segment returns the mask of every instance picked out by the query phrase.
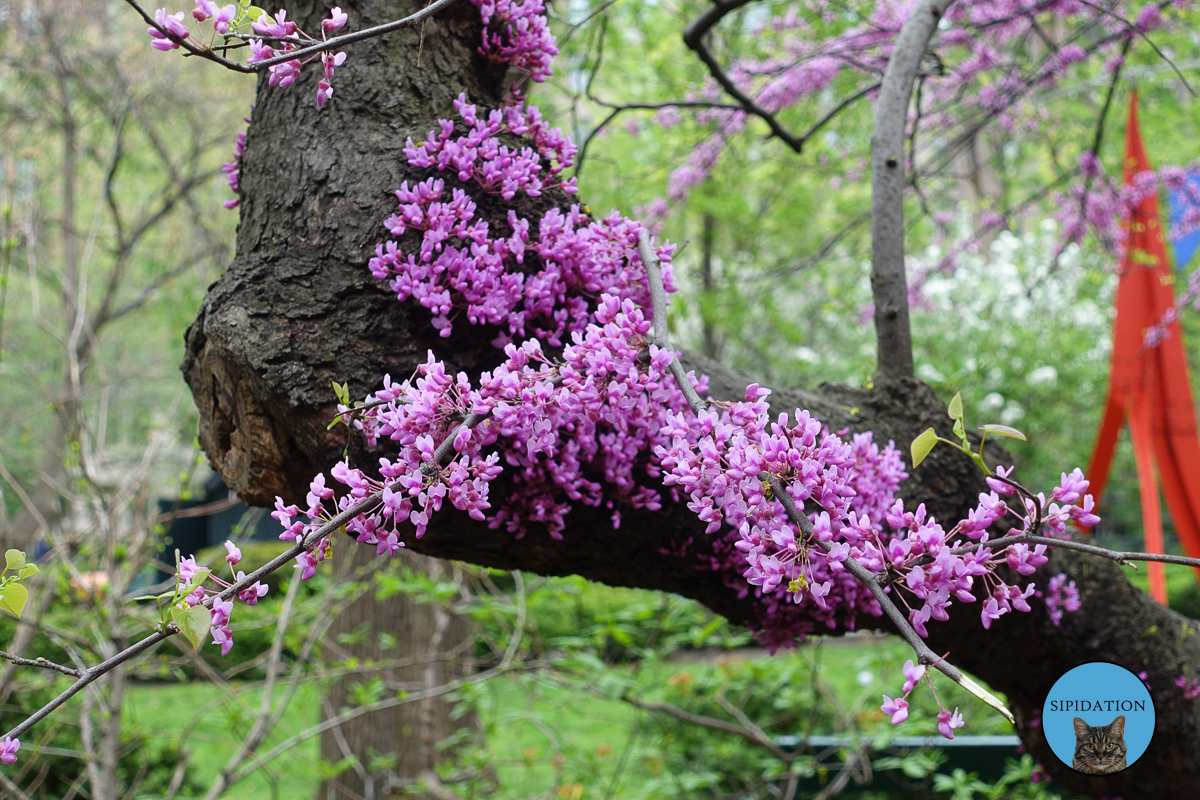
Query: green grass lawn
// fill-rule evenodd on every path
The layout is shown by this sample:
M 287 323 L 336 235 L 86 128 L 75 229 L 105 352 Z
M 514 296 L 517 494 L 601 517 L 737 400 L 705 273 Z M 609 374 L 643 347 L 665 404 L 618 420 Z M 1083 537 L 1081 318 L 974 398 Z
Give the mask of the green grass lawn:
M 213 684 L 193 683 L 139 685 L 126 694 L 125 714 L 131 725 L 157 738 L 182 738 L 181 747 L 190 752 L 188 773 L 207 788 L 251 729 L 262 695 L 260 683 L 233 683 L 229 692 L 215 697 Z M 237 800 L 295 799 L 312 797 L 319 782 L 318 758 L 320 737 L 313 737 L 275 759 L 227 791 L 222 797 Z M 259 752 L 263 754 L 276 744 L 318 722 L 319 697 L 312 686 L 303 686 L 296 694 L 276 730 L 271 733 Z M 276 696 L 282 693 L 277 685 Z
M 913 713 L 907 724 L 893 730 L 879 710 L 882 694 L 896 695 L 903 680 L 900 667 L 908 656 L 905 644 L 892 638 L 820 638 L 801 648 L 771 657 L 759 651 L 736 651 L 699 658 L 618 668 L 607 674 L 612 685 L 599 685 L 590 693 L 539 673 L 515 674 L 487 681 L 476 689 L 479 709 L 493 732 L 480 759 L 495 768 L 506 797 L 544 796 L 550 787 L 577 787 L 583 796 L 641 797 L 652 782 L 663 780 L 663 763 L 653 754 L 665 727 L 617 697 L 622 688 L 636 686 L 646 702 L 679 702 L 682 692 L 728 679 L 745 660 L 796 676 L 785 691 L 806 697 L 819 690 L 823 702 L 865 735 L 897 733 L 923 735 L 934 733 L 936 708 L 926 688 L 913 694 Z M 230 693 L 214 697 L 212 685 L 200 683 L 138 685 L 127 696 L 126 712 L 132 725 L 157 737 L 183 737 L 182 746 L 190 752 L 189 773 L 207 787 L 251 728 L 261 697 L 260 683 L 232 684 Z M 318 737 L 313 736 L 223 794 L 232 800 L 311 797 L 320 781 Z M 1009 733 L 1008 724 L 946 680 L 938 681 L 943 704 L 961 706 L 969 724 L 963 733 Z M 319 721 L 316 688 L 307 685 L 299 693 L 260 753 Z M 794 732 L 831 733 L 826 729 Z M 814 669 L 821 686 L 813 686 Z

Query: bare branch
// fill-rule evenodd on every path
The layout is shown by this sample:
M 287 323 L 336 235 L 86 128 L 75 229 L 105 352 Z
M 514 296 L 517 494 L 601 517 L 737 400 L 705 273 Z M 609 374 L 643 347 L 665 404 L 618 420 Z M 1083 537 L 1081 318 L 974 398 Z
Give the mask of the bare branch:
M 759 117 L 765 121 L 774 135 L 779 138 L 797 153 L 802 152 L 803 138 L 797 138 L 784 128 L 772 113 L 761 107 L 748 95 L 741 90 L 724 71 L 704 41 L 706 35 L 727 14 L 749 3 L 752 0 L 717 0 L 685 28 L 683 38 L 686 45 L 693 50 L 708 68 L 713 77 L 731 97 L 735 98 L 746 112 Z
M 407 28 L 413 28 L 436 13 L 454 4 L 457 0 L 440 0 L 405 18 L 329 39 L 257 62 L 247 64 L 228 59 L 205 47 L 196 44 L 189 39 L 180 39 L 160 25 L 136 0 L 125 1 L 138 12 L 150 27 L 154 28 L 192 55 L 211 61 L 233 71 L 249 74 L 260 72 L 273 66 L 295 60 L 300 60 L 347 45 Z
M 773 756 L 789 764 L 795 757 L 789 754 L 773 742 L 755 725 L 752 729 L 747 727 L 704 715 L 693 713 L 667 703 L 655 703 L 645 702 L 627 695 L 622 697 L 623 701 L 639 709 L 667 714 L 688 723 L 738 736 L 753 744 L 760 746 L 771 752 Z
M 30 659 L 11 654 L 4 651 L 0 651 L 0 657 L 18 666 L 28 666 L 53 670 L 78 678 L 82 677 L 82 673 L 78 670 L 49 661 L 44 658 Z

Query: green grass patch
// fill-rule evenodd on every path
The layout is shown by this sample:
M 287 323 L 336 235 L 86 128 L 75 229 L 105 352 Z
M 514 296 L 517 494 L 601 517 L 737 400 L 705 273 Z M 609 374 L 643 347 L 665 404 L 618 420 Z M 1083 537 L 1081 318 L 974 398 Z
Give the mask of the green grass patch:
M 204 787 L 209 786 L 250 732 L 261 702 L 261 683 L 231 683 L 228 693 L 210 684 L 195 683 L 136 685 L 126 696 L 125 714 L 129 724 L 158 739 L 184 737 L 180 747 L 189 753 L 189 774 Z M 311 797 L 319 784 L 319 737 L 312 737 L 274 759 L 221 795 L 228 800 L 288 800 Z M 258 752 L 264 754 L 277 744 L 317 723 L 320 697 L 315 687 L 307 684 L 299 689 L 275 730 L 270 733 Z M 277 684 L 276 697 L 284 688 Z

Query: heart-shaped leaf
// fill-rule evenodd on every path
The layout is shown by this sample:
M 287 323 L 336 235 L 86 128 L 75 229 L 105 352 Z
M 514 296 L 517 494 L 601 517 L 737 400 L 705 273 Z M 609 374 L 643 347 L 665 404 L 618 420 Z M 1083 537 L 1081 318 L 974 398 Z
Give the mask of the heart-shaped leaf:
M 953 420 L 959 420 L 963 419 L 963 410 L 961 392 L 956 394 L 949 404 L 948 409 L 949 417 Z
M 926 457 L 936 444 L 938 440 L 935 430 L 932 428 L 928 428 L 914 439 L 911 445 L 911 453 L 914 468 L 918 466 Z
M 14 549 L 10 549 L 5 552 L 6 570 L 19 571 L 26 563 L 26 559 L 25 555 L 22 551 Z
M 211 625 L 211 610 L 199 604 L 186 609 L 172 608 L 171 615 L 172 620 L 189 642 L 197 649 L 201 647 L 209 632 Z
M 27 602 L 28 598 L 28 592 L 26 588 L 20 584 L 15 582 L 7 585 L 0 589 L 0 607 L 8 611 L 17 617 L 20 617 Z

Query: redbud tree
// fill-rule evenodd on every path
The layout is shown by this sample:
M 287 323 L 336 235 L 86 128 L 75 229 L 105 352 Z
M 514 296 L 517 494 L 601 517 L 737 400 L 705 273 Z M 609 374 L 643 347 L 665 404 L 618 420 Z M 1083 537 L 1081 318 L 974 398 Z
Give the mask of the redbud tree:
M 261 573 L 293 561 L 302 578 L 345 546 L 373 547 L 381 558 L 407 547 L 433 556 L 678 592 L 748 626 L 771 648 L 867 626 L 893 630 L 914 647 L 904 681 L 879 700 L 896 725 L 907 717 L 907 697 L 937 669 L 974 692 L 986 706 L 942 709 L 937 730 L 950 739 L 973 713 L 1004 713 L 1051 775 L 1079 791 L 1158 795 L 1194 786 L 1200 721 L 1180 682 L 1200 665 L 1193 627 L 1128 586 L 1112 553 L 1080 541 L 1077 528 L 1098 521 L 1085 477 L 1068 463 L 1057 486 L 1025 487 L 993 440 L 1019 432 L 978 423 L 957 397 L 947 409 L 913 374 L 904 214 L 914 137 L 945 136 L 988 120 L 1019 127 L 1037 117 L 1036 100 L 1079 65 L 1099 58 L 1116 80 L 1128 44 L 1170 23 L 1171 4 L 1016 2 L 772 6 L 759 23 L 759 50 L 728 64 L 713 51 L 711 32 L 745 0 L 706 5 L 681 33 L 710 78 L 664 111 L 702 115 L 711 133 L 672 175 L 660 203 L 602 214 L 589 208 L 573 175 L 579 148 L 538 111 L 536 85 L 553 74 L 556 39 L 541 1 L 303 4 L 273 11 L 200 1 L 194 11 L 140 9 L 153 47 L 259 75 L 259 96 L 228 170 L 240 218 L 237 255 L 188 330 L 184 372 L 202 414 L 200 438 L 213 464 L 245 501 L 273 506 L 291 550 L 251 576 L 236 574 L 216 585 L 185 559 L 156 634 L 138 643 L 139 651 L 177 633 L 226 647 L 235 599 L 257 602 Z M 764 132 L 801 156 L 807 139 L 854 102 L 872 103 L 872 282 L 879 371 L 868 388 L 768 389 L 718 363 L 674 348 L 666 328 L 675 246 L 655 239 L 659 219 L 750 133 Z M 1159 700 L 1157 745 L 1132 768 L 1102 784 L 1064 768 L 1050 755 L 1036 725 L 1051 683 L 1072 665 L 1099 658 L 1142 671 Z M 1121 195 L 1098 170 L 1094 150 L 1083 153 L 1063 211 L 1068 240 L 1098 229 L 1119 249 Z M 799 110 L 834 84 L 848 92 L 804 128 Z M 7 734 L 3 759 L 16 758 L 18 736 L 55 708 L 54 703 Z M 1008 697 L 1001 702 L 959 670 L 968 669 Z M 214 65 L 197 64 L 197 79 L 228 80 Z M 82 671 L 68 697 L 107 666 Z M 948 243 L 945 272 L 966 243 Z M 1041 31 L 1041 59 L 1025 57 Z

